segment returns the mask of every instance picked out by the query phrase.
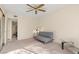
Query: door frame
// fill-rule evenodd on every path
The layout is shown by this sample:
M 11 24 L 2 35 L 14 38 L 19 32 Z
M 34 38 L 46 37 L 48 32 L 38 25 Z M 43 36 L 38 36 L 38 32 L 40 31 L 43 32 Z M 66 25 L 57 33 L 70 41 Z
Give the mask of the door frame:
M 7 25 L 8 33 L 7 34 L 9 35 L 7 37 L 9 38 L 7 39 L 7 43 L 8 41 L 12 41 L 13 38 L 12 38 L 12 35 L 13 33 L 12 33 L 12 27 L 13 27 L 12 22 L 17 22 L 16 26 L 17 25 L 17 27 L 18 27 L 18 21 L 17 20 L 18 18 L 11 18 L 11 17 L 8 17 L 8 26 Z M 16 38 L 17 41 L 17 38 L 18 38 L 18 28 L 17 28 L 17 38 Z M 14 20 L 14 19 L 16 19 Z M 16 20 L 16 21 L 15 21 Z
M 0 41 L 1 39 L 0 44 L 1 48 L 5 43 L 4 44 L 5 38 L 5 16 L 3 12 L 2 8 L 0 8 L 0 11 L 2 15 L 1 16 L 1 21 L 0 19 L 1 23 L 1 36 Z M 3 22 L 4 22 L 4 23 L 3 24 Z M 4 29 L 3 30 L 3 28 L 4 28 Z

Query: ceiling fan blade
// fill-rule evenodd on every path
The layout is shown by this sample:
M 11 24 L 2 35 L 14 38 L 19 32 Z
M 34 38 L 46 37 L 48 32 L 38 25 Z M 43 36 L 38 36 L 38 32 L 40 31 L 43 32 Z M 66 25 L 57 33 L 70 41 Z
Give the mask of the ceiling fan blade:
M 26 11 L 27 12 L 33 11 L 35 9 L 30 10 Z
M 37 10 L 35 10 L 35 14 L 37 14 Z
M 40 7 L 44 6 L 44 4 L 40 4 L 36 9 L 40 8 Z
M 40 9 L 38 9 L 39 11 L 46 12 L 46 10 Z
M 28 6 L 35 9 L 34 7 L 28 4 L 25 4 Z

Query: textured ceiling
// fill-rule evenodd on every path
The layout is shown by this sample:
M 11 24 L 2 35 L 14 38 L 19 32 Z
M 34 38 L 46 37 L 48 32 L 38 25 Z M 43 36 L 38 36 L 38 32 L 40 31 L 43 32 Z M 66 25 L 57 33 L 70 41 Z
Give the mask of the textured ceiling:
M 7 14 L 11 15 L 24 16 L 42 16 L 48 14 L 46 13 L 51 13 L 52 11 L 52 13 L 61 8 L 65 6 L 66 5 L 61 4 L 63 5 L 59 4 L 45 4 L 45 6 L 43 8 L 47 11 L 45 12 L 41 12 L 39 11 L 37 15 L 33 13 L 35 12 L 33 11 L 29 12 L 25 12 L 30 9 L 31 9 L 31 8 L 24 4 L 3 4 L 4 7 L 7 12 Z

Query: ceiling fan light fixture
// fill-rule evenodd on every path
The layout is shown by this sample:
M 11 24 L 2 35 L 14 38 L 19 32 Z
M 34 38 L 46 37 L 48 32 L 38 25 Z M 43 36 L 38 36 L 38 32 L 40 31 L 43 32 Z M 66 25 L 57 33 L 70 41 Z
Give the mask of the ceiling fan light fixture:
M 14 15 L 14 17 L 19 17 L 15 15 Z
M 47 11 L 42 9 L 42 6 L 43 8 L 44 4 L 34 4 L 37 6 L 33 6 L 29 4 L 25 4 L 33 9 L 26 11 L 27 12 L 34 11 L 36 15 L 38 11 L 45 12 Z

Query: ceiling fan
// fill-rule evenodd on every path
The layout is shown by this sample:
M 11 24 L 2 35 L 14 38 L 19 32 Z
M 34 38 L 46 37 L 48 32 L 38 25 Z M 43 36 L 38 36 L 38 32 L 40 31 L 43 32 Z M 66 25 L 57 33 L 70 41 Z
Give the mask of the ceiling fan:
M 33 9 L 26 11 L 27 12 L 34 11 L 36 15 L 38 12 L 39 11 L 45 12 L 47 11 L 42 9 L 42 8 L 44 5 L 45 4 L 41 4 L 37 6 L 38 5 L 34 6 L 30 5 L 31 4 L 25 4 Z

